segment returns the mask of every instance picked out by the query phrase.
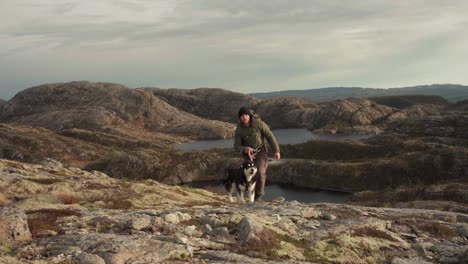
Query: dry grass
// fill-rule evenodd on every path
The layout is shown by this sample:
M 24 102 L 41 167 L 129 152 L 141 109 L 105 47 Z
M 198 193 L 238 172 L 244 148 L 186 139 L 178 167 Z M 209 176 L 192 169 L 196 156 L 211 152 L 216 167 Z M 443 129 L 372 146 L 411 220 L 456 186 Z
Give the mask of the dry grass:
M 270 229 L 265 229 L 255 235 L 258 237 L 251 239 L 240 248 L 241 251 L 251 251 L 259 253 L 265 257 L 271 259 L 278 259 L 277 251 L 281 246 L 281 240 L 278 234 Z
M 101 218 L 96 218 L 92 221 L 88 223 L 89 225 L 90 226 L 95 227 L 96 232 L 103 233 L 105 233 L 109 231 L 114 224 L 115 223 L 113 220 L 103 217 L 99 217 Z
M 180 189 L 175 188 L 173 191 L 173 192 L 183 196 L 185 197 L 190 195 L 186 192 Z
M 334 208 L 328 211 L 330 213 L 336 216 L 340 219 L 349 219 L 361 217 L 361 213 L 355 210 L 354 210 L 347 208 Z
M 6 198 L 4 194 L 0 192 L 0 205 L 2 206 L 10 204 L 12 201 Z
M 188 202 L 180 206 L 183 207 L 187 207 L 202 206 L 206 206 L 219 207 L 225 204 L 226 203 L 215 201 L 205 201 L 207 202 L 201 201 L 188 201 Z
M 98 182 L 92 181 L 94 182 L 85 182 L 83 185 L 83 190 L 98 190 L 105 189 L 118 188 L 118 186 L 112 186 L 106 185 Z
M 133 198 L 135 198 L 137 195 L 135 191 L 130 189 L 126 190 L 114 190 L 109 194 L 103 197 L 102 196 L 102 200 L 105 204 L 105 208 L 112 209 L 129 209 L 133 207 L 133 206 L 132 202 L 128 199 Z
M 64 204 L 66 204 L 66 205 L 79 203 L 80 199 L 75 194 L 66 192 L 60 192 L 62 193 L 57 193 L 56 192 L 55 197 Z
M 277 260 L 283 258 L 277 253 L 282 247 L 280 242 L 286 242 L 292 245 L 303 252 L 305 257 L 309 261 L 316 260 L 311 249 L 311 241 L 306 239 L 296 239 L 286 234 L 279 234 L 269 229 L 265 229 L 260 232 L 256 234 L 257 238 L 253 238 L 243 245 L 239 250 L 242 251 L 253 251 L 257 253 L 260 253 L 263 257 L 268 259 Z
M 67 210 L 45 209 L 40 210 L 26 211 L 28 224 L 30 230 L 33 238 L 41 236 L 43 232 L 48 230 L 58 232 L 62 229 L 56 224 L 56 220 L 61 217 L 70 216 L 74 215 L 77 216 L 81 216 L 80 212 L 76 210 Z
M 417 227 L 421 230 L 429 233 L 434 236 L 447 239 L 453 237 L 458 236 L 458 233 L 454 230 L 449 227 L 436 222 L 429 222 L 431 223 L 426 223 L 417 225 Z
M 364 237 L 368 237 L 379 238 L 390 241 L 397 242 L 397 240 L 389 234 L 387 232 L 370 227 L 364 227 L 356 229 L 352 232 L 352 236 Z
M 199 227 L 203 225 L 203 224 L 199 219 L 195 218 L 191 218 L 191 219 L 184 221 L 181 222 L 177 225 L 184 226 L 189 226 L 193 225 Z
M 421 231 L 429 233 L 433 236 L 447 239 L 453 237 L 458 236 L 458 233 L 454 230 L 446 225 L 433 221 L 432 216 L 421 214 L 415 216 L 411 218 L 401 219 L 395 220 L 397 224 L 406 226 L 415 232 L 419 233 Z
M 83 202 L 89 203 L 102 202 L 102 205 L 98 206 L 101 208 L 114 209 L 129 209 L 134 207 L 134 206 L 130 199 L 138 199 L 142 197 L 141 194 L 139 194 L 129 186 L 128 187 L 118 186 L 108 186 L 103 188 L 98 192 L 93 195 L 85 197 Z M 96 188 L 100 186 L 99 182 L 97 185 L 91 184 Z
M 26 180 L 40 184 L 47 185 L 53 184 L 56 183 L 61 182 L 61 180 L 52 178 L 28 178 Z
M 220 185 L 215 186 L 213 185 L 211 186 L 207 186 L 202 189 L 204 189 L 213 193 L 224 195 L 222 194 L 226 194 L 226 190 L 225 190 L 224 186 Z

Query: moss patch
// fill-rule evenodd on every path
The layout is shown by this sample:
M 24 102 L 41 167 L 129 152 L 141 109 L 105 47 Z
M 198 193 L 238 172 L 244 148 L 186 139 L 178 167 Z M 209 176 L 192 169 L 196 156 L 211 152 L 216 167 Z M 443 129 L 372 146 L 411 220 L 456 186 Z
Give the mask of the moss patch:
M 367 229 L 362 229 L 359 234 L 349 235 L 340 235 L 327 238 L 319 242 L 314 246 L 307 253 L 308 258 L 312 261 L 320 263 L 383 263 L 388 260 L 389 256 L 381 253 L 390 250 L 395 251 L 395 248 L 403 247 L 407 248 L 407 245 L 402 245 L 403 241 L 397 241 L 380 232 L 370 231 Z

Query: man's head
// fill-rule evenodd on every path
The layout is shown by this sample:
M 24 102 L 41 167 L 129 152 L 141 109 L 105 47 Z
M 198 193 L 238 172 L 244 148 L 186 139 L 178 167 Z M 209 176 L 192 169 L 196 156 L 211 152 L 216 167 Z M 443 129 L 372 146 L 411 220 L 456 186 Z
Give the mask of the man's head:
M 238 116 L 240 120 L 244 125 L 248 125 L 250 123 L 251 117 L 251 110 L 246 107 L 242 107 L 239 109 Z
M 239 109 L 238 116 L 240 119 L 241 115 L 245 114 L 250 115 L 251 113 L 250 109 L 246 107 L 242 107 Z

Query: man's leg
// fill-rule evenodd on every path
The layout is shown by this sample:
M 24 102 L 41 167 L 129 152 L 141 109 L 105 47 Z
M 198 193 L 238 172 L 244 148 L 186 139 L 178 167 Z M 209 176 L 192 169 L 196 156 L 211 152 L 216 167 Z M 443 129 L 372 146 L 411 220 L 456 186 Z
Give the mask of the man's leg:
M 257 154 L 255 161 L 258 170 L 257 175 L 257 177 L 255 193 L 255 200 L 256 200 L 264 195 L 264 189 L 266 178 L 267 161 L 268 157 L 266 152 L 261 152 Z

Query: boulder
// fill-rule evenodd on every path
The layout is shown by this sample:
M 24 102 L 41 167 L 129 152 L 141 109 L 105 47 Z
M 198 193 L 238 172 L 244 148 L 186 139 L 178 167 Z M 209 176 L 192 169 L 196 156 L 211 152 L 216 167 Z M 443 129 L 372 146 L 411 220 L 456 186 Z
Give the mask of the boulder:
M 264 230 L 264 226 L 260 223 L 259 223 L 248 217 L 244 217 L 241 221 L 238 226 L 239 232 L 239 238 L 241 242 L 246 242 L 250 240 L 255 237 L 260 232 Z
M 28 226 L 27 217 L 25 213 L 22 209 L 7 207 L 0 207 L 0 246 L 7 246 L 7 247 L 11 245 L 30 241 L 32 238 L 32 236 Z

